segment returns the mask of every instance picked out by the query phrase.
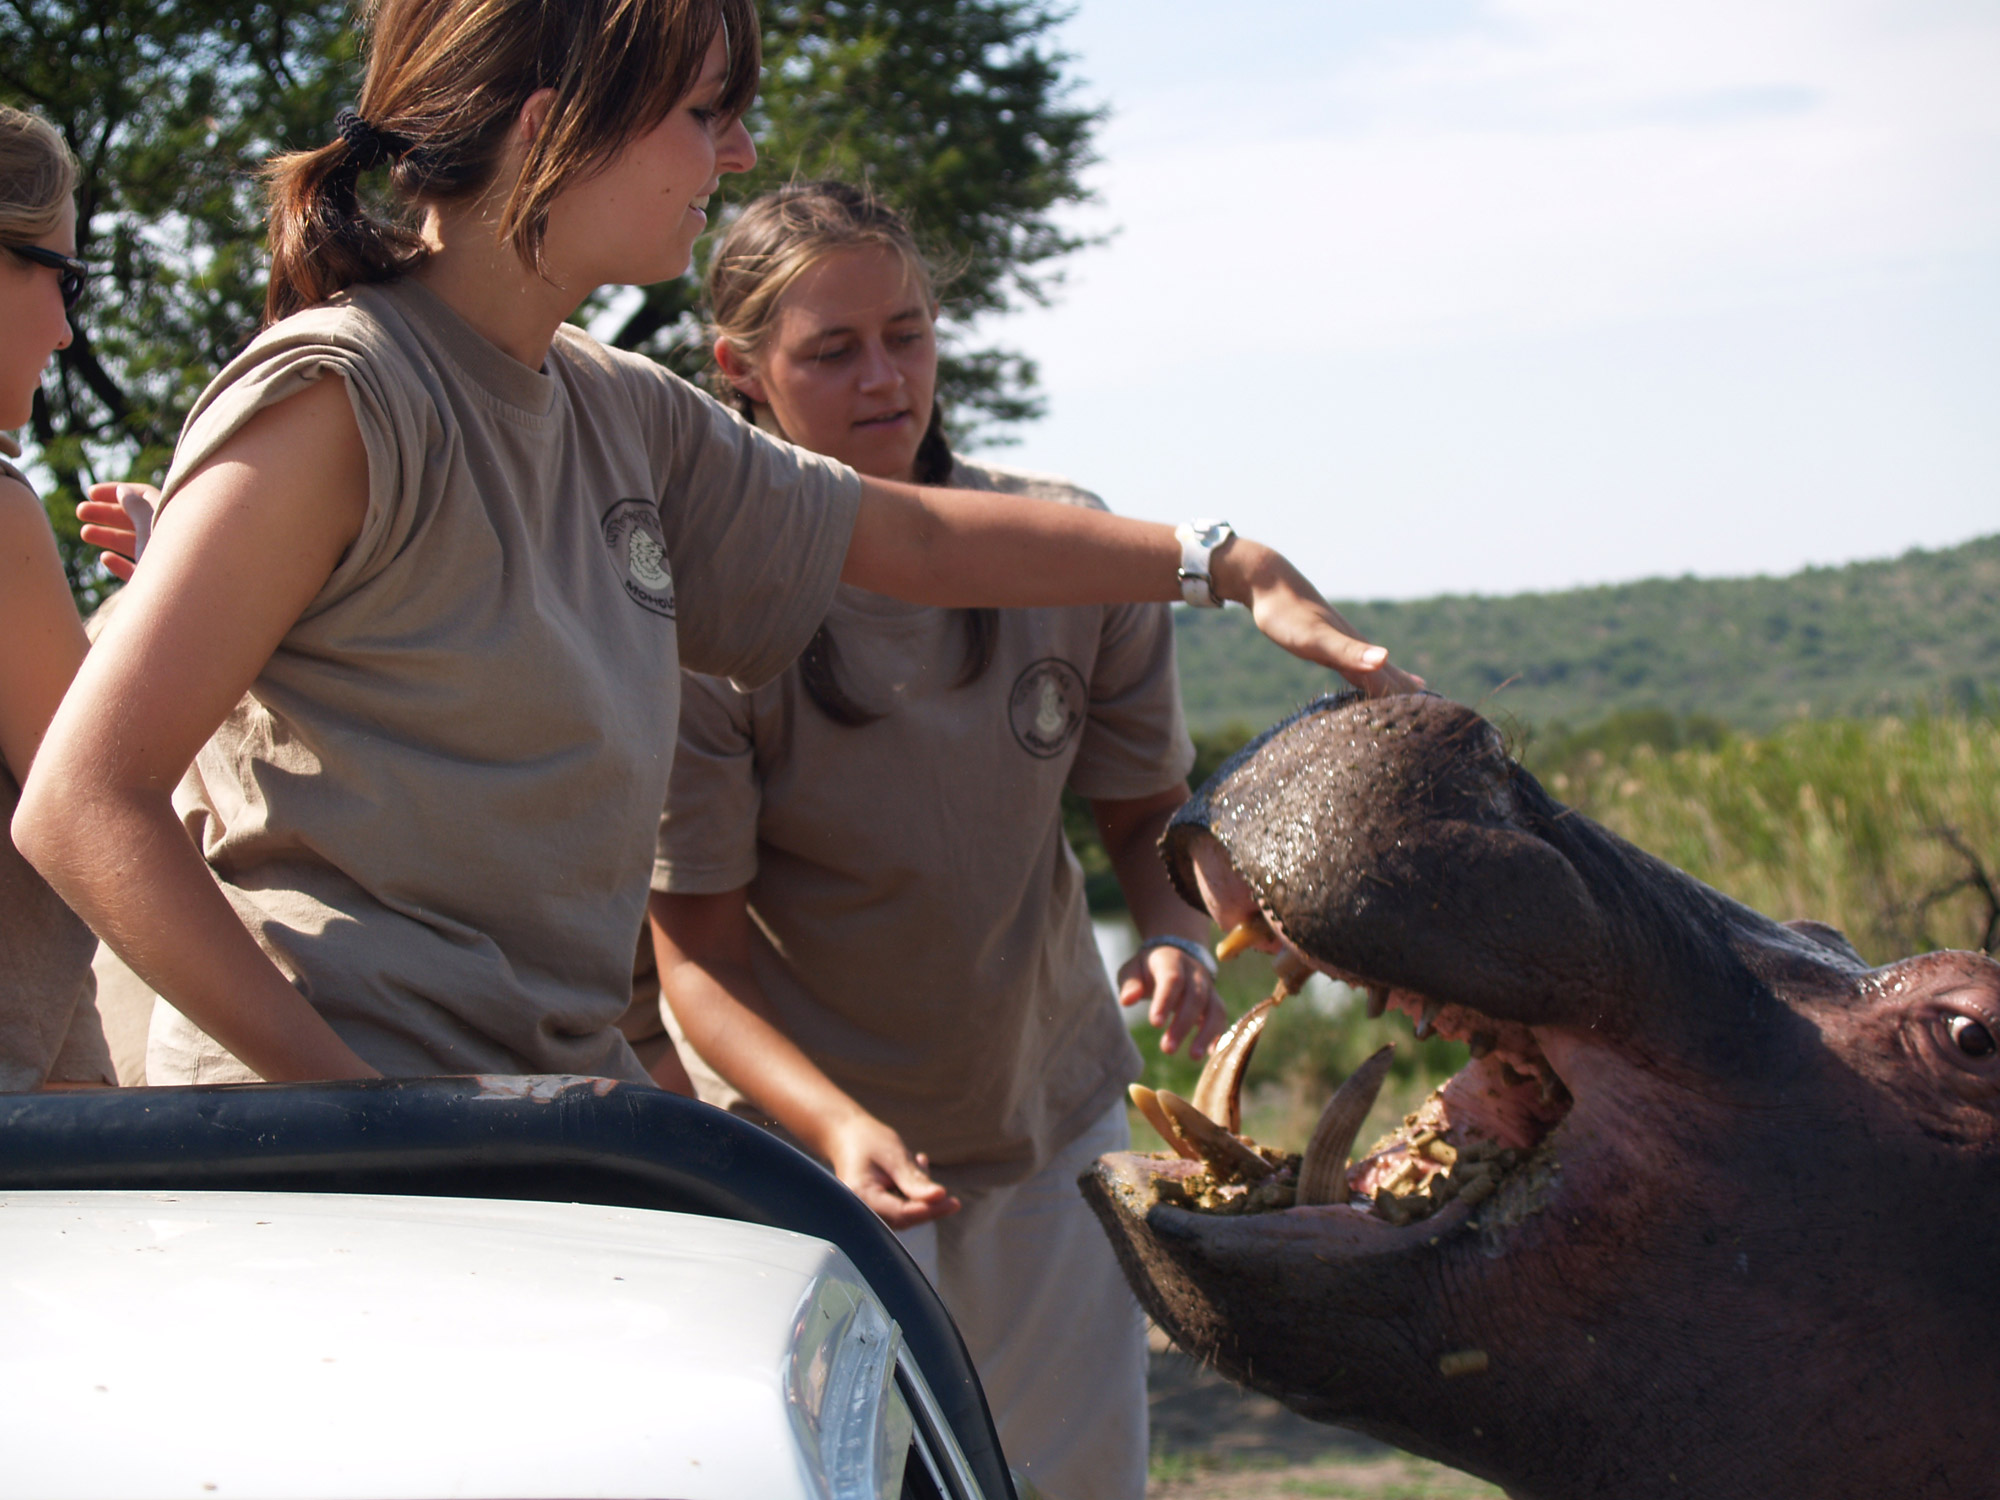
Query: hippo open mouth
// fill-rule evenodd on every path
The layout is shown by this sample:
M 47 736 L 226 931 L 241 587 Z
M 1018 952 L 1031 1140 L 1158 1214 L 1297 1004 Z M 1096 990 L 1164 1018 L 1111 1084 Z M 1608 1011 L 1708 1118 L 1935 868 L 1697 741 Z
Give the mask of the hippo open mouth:
M 1548 797 L 1478 714 L 1435 697 L 1321 699 L 1242 750 L 1178 813 L 1161 844 L 1177 888 L 1232 934 L 1277 955 L 1282 992 L 1316 969 L 1364 990 L 1371 1013 L 1405 1012 L 1418 1033 L 1463 1040 L 1473 1057 L 1384 1140 L 1354 1155 L 1355 1137 L 1387 1073 L 1387 1048 L 1338 1087 L 1301 1159 L 1259 1147 L 1239 1136 L 1242 1070 L 1272 1002 L 1244 1017 L 1218 1045 L 1192 1097 L 1134 1095 L 1174 1151 L 1104 1157 L 1082 1181 L 1143 1304 L 1183 1347 L 1306 1415 L 1358 1428 L 1538 1497 L 1972 1495 L 2000 1469 L 2000 1302 L 1991 1289 L 2000 1197 L 2000 968 L 1983 955 L 1935 952 L 1873 971 L 1832 928 L 1772 921 L 1711 890 Z
M 1132 1085 L 1132 1102 L 1185 1164 L 1159 1162 L 1151 1186 L 1160 1202 L 1204 1212 L 1229 1214 L 1343 1206 L 1370 1224 L 1394 1231 L 1430 1220 L 1448 1208 L 1460 1210 L 1429 1228 L 1430 1237 L 1463 1221 L 1480 1228 L 1472 1213 L 1508 1180 L 1538 1181 L 1545 1164 L 1535 1151 L 1571 1111 L 1575 1099 L 1532 1026 L 1495 1020 L 1463 1005 L 1447 1006 L 1413 991 L 1370 982 L 1323 961 L 1309 966 L 1367 991 L 1370 1019 L 1396 1009 L 1410 1016 L 1418 1040 L 1436 1036 L 1468 1043 L 1472 1059 L 1362 1155 L 1349 1157 L 1388 1074 L 1393 1047 L 1384 1047 L 1353 1072 L 1327 1101 L 1302 1155 L 1290 1156 L 1263 1148 L 1241 1135 L 1241 1083 L 1273 1009 L 1297 989 L 1307 968 L 1283 942 L 1281 925 L 1259 912 L 1232 927 L 1231 936 L 1250 935 L 1235 950 L 1254 945 L 1278 955 L 1279 986 L 1218 1039 L 1190 1100 Z M 1213 844 L 1197 848 L 1197 861 L 1215 858 Z M 1355 1247 L 1388 1247 L 1389 1241 L 1359 1240 Z M 1211 875 L 1202 881 L 1205 891 L 1218 888 Z
M 1476 922 L 1495 914 L 1465 907 L 1462 886 L 1445 886 L 1415 864 L 1437 860 L 1436 832 L 1450 823 L 1461 836 L 1447 839 L 1463 875 L 1499 857 L 1525 864 L 1523 848 L 1473 848 L 1464 834 L 1481 825 L 1520 825 L 1523 801 L 1498 736 L 1482 720 L 1437 700 L 1393 700 L 1371 707 L 1352 695 L 1322 701 L 1245 747 L 1176 818 L 1162 845 L 1178 889 L 1228 931 L 1218 950 L 1225 958 L 1252 946 L 1277 956 L 1280 991 L 1240 1019 L 1214 1048 L 1192 1100 L 1160 1099 L 1135 1086 L 1134 1101 L 1186 1164 L 1161 1161 L 1125 1169 L 1164 1203 L 1209 1212 L 1341 1209 L 1332 1224 L 1351 1227 L 1321 1252 L 1379 1253 L 1531 1213 L 1545 1198 L 1562 1153 L 1537 1151 L 1575 1108 L 1579 1086 L 1588 1098 L 1621 1063 L 1576 1017 L 1603 1017 L 1594 987 L 1536 995 L 1532 978 L 1494 964 L 1495 934 L 1471 935 L 1436 918 L 1450 896 L 1457 915 Z M 1467 1043 L 1472 1058 L 1379 1142 L 1350 1162 L 1358 1132 L 1388 1074 L 1389 1048 L 1367 1061 L 1329 1099 L 1300 1161 L 1257 1150 L 1237 1136 L 1243 1073 L 1271 1011 L 1313 969 L 1366 992 L 1369 1017 L 1402 1011 L 1420 1040 L 1438 1036 Z M 1354 813 L 1332 820 L 1348 837 L 1330 842 L 1368 863 L 1346 883 L 1330 862 L 1324 823 L 1308 849 L 1296 808 L 1329 814 L 1332 794 L 1355 773 L 1317 734 L 1299 754 L 1300 720 L 1350 708 L 1368 719 L 1366 739 L 1396 738 L 1404 721 L 1458 715 L 1448 763 L 1426 765 L 1413 787 L 1375 786 Z M 1411 933 L 1411 891 L 1422 896 L 1421 941 L 1392 949 L 1382 941 L 1392 928 Z M 1337 924 L 1327 902 L 1338 885 L 1352 915 Z M 1403 826 L 1395 833 L 1377 825 L 1390 807 Z M 1503 911 L 1500 927 L 1518 931 L 1522 912 Z M 1277 799 L 1289 810 L 1274 826 L 1269 815 Z M 1289 728 L 1295 735 L 1275 753 L 1271 742 Z M 1361 739 L 1350 725 L 1344 746 L 1358 751 Z M 1486 741 L 1464 755 L 1468 735 Z

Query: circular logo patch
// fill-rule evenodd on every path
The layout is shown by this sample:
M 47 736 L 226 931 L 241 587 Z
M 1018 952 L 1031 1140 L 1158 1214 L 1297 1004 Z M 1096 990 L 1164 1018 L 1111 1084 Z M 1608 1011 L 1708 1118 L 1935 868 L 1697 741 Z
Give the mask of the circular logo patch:
M 671 619 L 675 617 L 676 606 L 673 582 L 668 569 L 664 537 L 656 507 L 650 501 L 631 499 L 618 501 L 605 514 L 602 525 L 604 538 L 627 594 L 644 608 Z
M 1032 663 L 1019 675 L 1009 695 L 1009 723 L 1018 742 L 1031 754 L 1040 758 L 1054 757 L 1076 738 L 1087 715 L 1088 692 L 1081 674 L 1067 662 L 1051 656 Z

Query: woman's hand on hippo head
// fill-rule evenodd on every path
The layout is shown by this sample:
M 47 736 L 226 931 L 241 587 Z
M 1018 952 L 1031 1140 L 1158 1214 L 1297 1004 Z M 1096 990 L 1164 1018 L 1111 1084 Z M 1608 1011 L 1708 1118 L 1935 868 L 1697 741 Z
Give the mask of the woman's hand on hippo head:
M 863 1111 L 829 1128 L 823 1145 L 834 1174 L 892 1229 L 908 1228 L 958 1212 L 962 1203 L 928 1175 L 929 1160 L 923 1153 L 912 1153 L 895 1130 Z
M 1227 540 L 1211 557 L 1213 588 L 1218 597 L 1247 605 L 1261 633 L 1290 653 L 1332 669 L 1371 697 L 1421 691 L 1425 680 L 1389 663 L 1387 648 L 1367 642 L 1289 561 L 1269 547 L 1240 536 Z
M 1201 1058 L 1227 1023 L 1227 1016 L 1209 973 L 1198 961 L 1171 945 L 1163 944 L 1143 949 L 1118 969 L 1118 1002 L 1126 1008 L 1150 1000 L 1147 1023 L 1162 1030 L 1160 1049 L 1167 1054 L 1176 1051 L 1184 1037 L 1188 1040 L 1190 1058 Z

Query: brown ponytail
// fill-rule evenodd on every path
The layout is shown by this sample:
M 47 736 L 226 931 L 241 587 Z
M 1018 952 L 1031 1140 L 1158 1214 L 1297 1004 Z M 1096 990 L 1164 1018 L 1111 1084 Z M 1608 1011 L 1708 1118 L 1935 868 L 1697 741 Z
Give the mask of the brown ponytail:
M 563 189 L 600 168 L 628 142 L 656 125 L 697 82 L 707 49 L 720 28 L 727 39 L 731 60 L 717 108 L 724 115 L 741 114 L 754 97 L 758 77 L 760 28 L 754 0 L 378 0 L 363 16 L 371 25 L 366 74 L 357 108 L 342 115 L 340 138 L 320 148 L 277 156 L 266 167 L 271 265 L 265 317 L 272 322 L 354 285 L 405 275 L 427 254 L 410 211 L 477 197 L 491 187 L 505 140 L 529 97 L 543 88 L 555 90 L 554 101 L 501 210 L 499 230 L 525 262 L 540 271 L 548 210 Z M 405 217 L 384 221 L 364 209 L 356 187 L 362 174 L 384 165 Z

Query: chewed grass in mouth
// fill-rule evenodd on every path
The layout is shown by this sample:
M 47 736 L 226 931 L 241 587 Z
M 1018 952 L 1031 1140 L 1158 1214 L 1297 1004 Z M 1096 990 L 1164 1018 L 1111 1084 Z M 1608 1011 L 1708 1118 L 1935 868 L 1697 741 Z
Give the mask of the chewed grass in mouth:
M 1161 1203 L 1206 1214 L 1238 1215 L 1306 1208 L 1339 1207 L 1397 1229 L 1422 1221 L 1457 1203 L 1474 1210 L 1512 1177 L 1544 1175 L 1555 1166 L 1538 1147 L 1572 1107 L 1571 1096 L 1526 1025 L 1499 1022 L 1464 1007 L 1440 1005 L 1415 993 L 1365 984 L 1371 1018 L 1395 1009 L 1409 1016 L 1417 1037 L 1438 1036 L 1467 1043 L 1472 1059 L 1363 1153 L 1353 1154 L 1354 1142 L 1388 1075 L 1393 1047 L 1384 1047 L 1351 1073 L 1327 1102 L 1304 1152 L 1286 1154 L 1241 1135 L 1241 1082 L 1259 1037 L 1278 1006 L 1303 985 L 1304 965 L 1281 960 L 1275 992 L 1238 1020 L 1213 1048 L 1190 1100 L 1134 1085 L 1132 1103 L 1183 1161 L 1155 1176 L 1154 1190 Z M 1247 946 L 1239 929 L 1217 946 L 1225 958 Z

